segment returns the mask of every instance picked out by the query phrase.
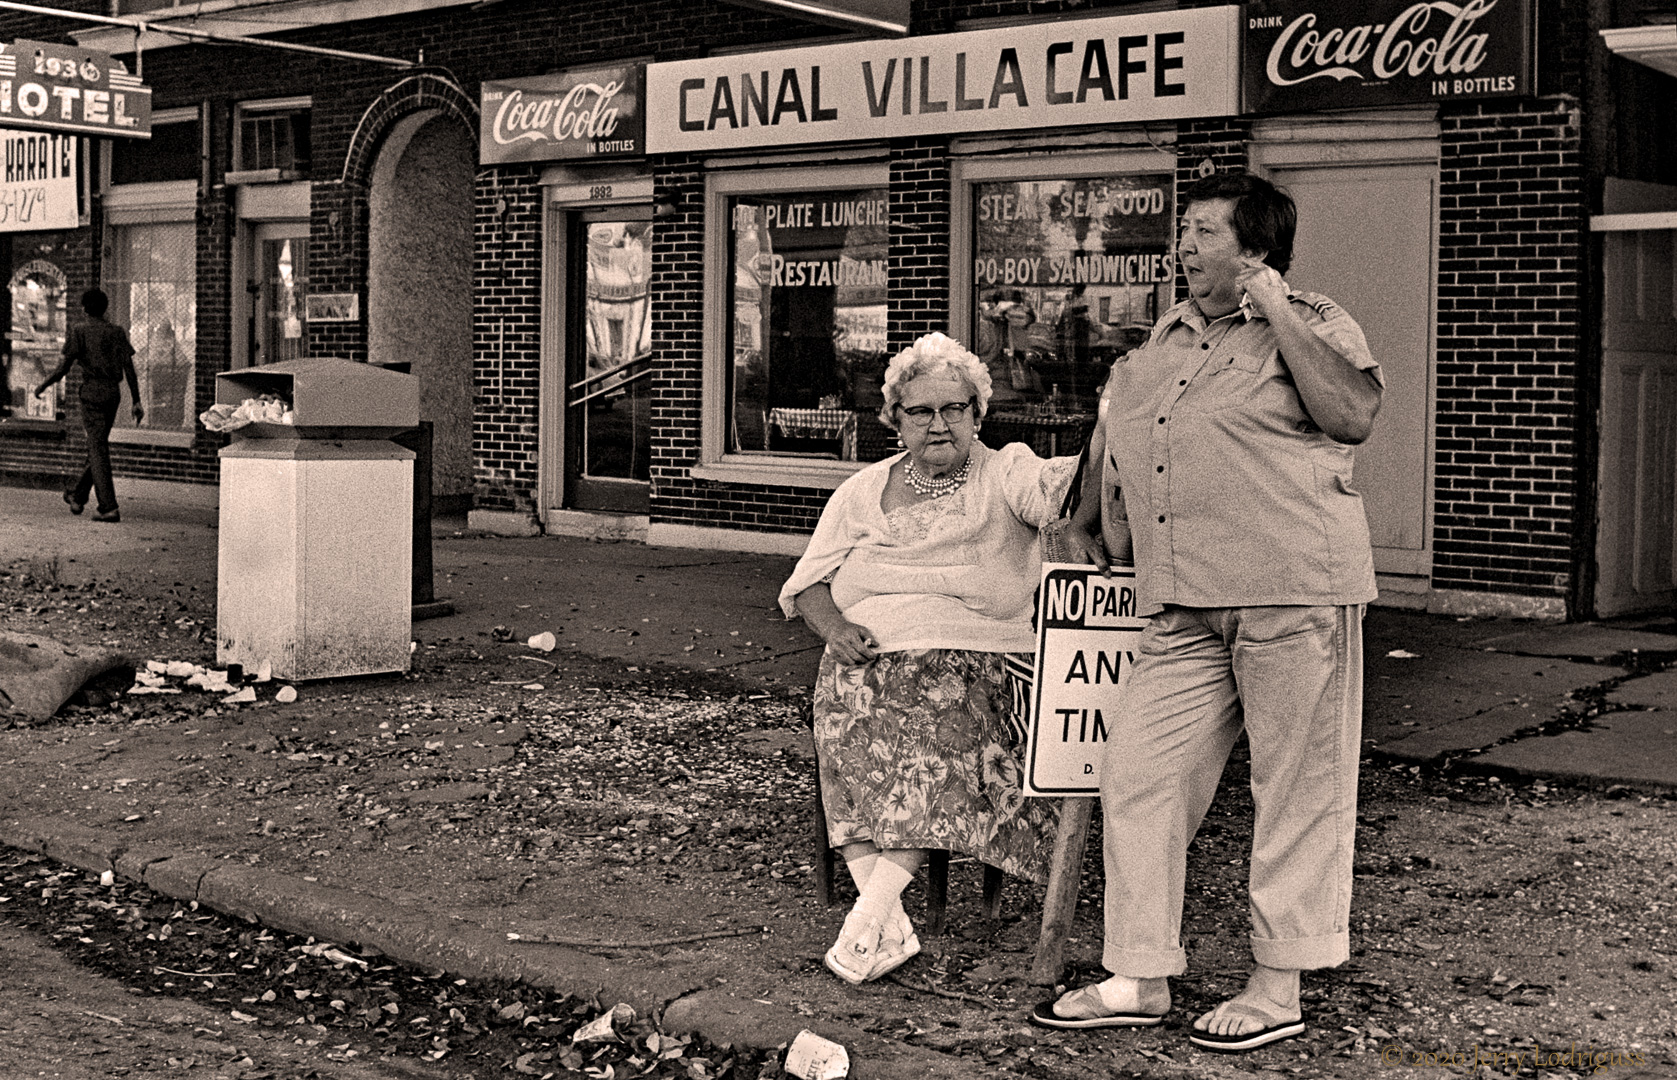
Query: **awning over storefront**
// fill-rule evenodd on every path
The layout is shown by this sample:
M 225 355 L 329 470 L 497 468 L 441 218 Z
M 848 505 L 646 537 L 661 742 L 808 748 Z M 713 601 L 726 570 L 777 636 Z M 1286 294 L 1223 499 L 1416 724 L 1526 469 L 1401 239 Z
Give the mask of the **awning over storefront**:
M 1677 77 L 1677 24 L 1664 24 L 1607 29 L 1600 32 L 1608 48 L 1617 56 L 1645 65 L 1670 76 Z
M 906 35 L 909 30 L 909 0 L 728 0 L 738 6 L 767 10 L 847 29 Z

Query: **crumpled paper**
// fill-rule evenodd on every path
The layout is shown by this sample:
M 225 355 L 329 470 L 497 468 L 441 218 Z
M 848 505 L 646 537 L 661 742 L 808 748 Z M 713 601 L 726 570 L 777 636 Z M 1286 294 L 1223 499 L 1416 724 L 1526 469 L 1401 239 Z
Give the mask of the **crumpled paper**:
M 245 399 L 236 406 L 223 403 L 215 404 L 199 415 L 199 420 L 209 430 L 219 432 L 236 430 L 255 422 L 293 425 L 295 412 L 283 398 L 272 394 L 263 394 L 258 397 Z

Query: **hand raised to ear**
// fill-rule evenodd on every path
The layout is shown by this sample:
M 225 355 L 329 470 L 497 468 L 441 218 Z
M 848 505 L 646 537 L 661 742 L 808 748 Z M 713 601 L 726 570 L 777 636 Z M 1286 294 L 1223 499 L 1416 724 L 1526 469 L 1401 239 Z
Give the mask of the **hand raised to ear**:
M 1279 272 L 1255 257 L 1243 257 L 1243 268 L 1237 277 L 1237 283 L 1245 292 L 1260 315 L 1273 321 L 1275 313 L 1285 309 L 1288 302 L 1286 286 Z

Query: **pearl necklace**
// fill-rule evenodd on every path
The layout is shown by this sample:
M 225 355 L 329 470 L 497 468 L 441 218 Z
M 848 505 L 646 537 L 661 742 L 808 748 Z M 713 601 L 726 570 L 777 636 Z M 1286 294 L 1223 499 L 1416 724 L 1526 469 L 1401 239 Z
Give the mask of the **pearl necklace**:
M 911 457 L 908 462 L 905 471 L 905 479 L 910 488 L 920 495 L 928 496 L 934 499 L 945 497 L 960 489 L 968 479 L 971 463 L 970 456 L 958 469 L 944 477 L 932 477 L 920 472 Z

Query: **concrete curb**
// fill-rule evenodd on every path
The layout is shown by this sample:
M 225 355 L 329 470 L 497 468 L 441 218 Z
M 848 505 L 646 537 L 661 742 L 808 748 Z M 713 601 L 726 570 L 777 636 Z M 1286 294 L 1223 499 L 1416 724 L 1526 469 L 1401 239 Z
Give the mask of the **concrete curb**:
M 679 972 L 657 985 L 629 977 L 609 961 L 562 945 L 517 945 L 491 932 L 457 923 L 440 924 L 433 913 L 418 908 L 405 913 L 389 899 L 309 882 L 267 870 L 179 852 L 160 844 L 130 848 L 103 831 L 49 819 L 0 820 L 0 845 L 34 852 L 97 875 L 108 871 L 184 903 L 194 901 L 224 914 L 295 934 L 373 949 L 401 963 L 476 979 L 518 982 L 551 992 L 633 1005 L 642 1015 L 661 1013 L 665 1032 L 700 1035 L 711 1041 L 765 1049 L 783 1045 L 805 1028 L 845 1045 L 852 1055 L 852 1076 L 860 1080 L 964 1080 L 972 1075 L 970 1062 L 878 1037 L 847 1025 L 810 1019 L 788 1010 L 680 979 Z

